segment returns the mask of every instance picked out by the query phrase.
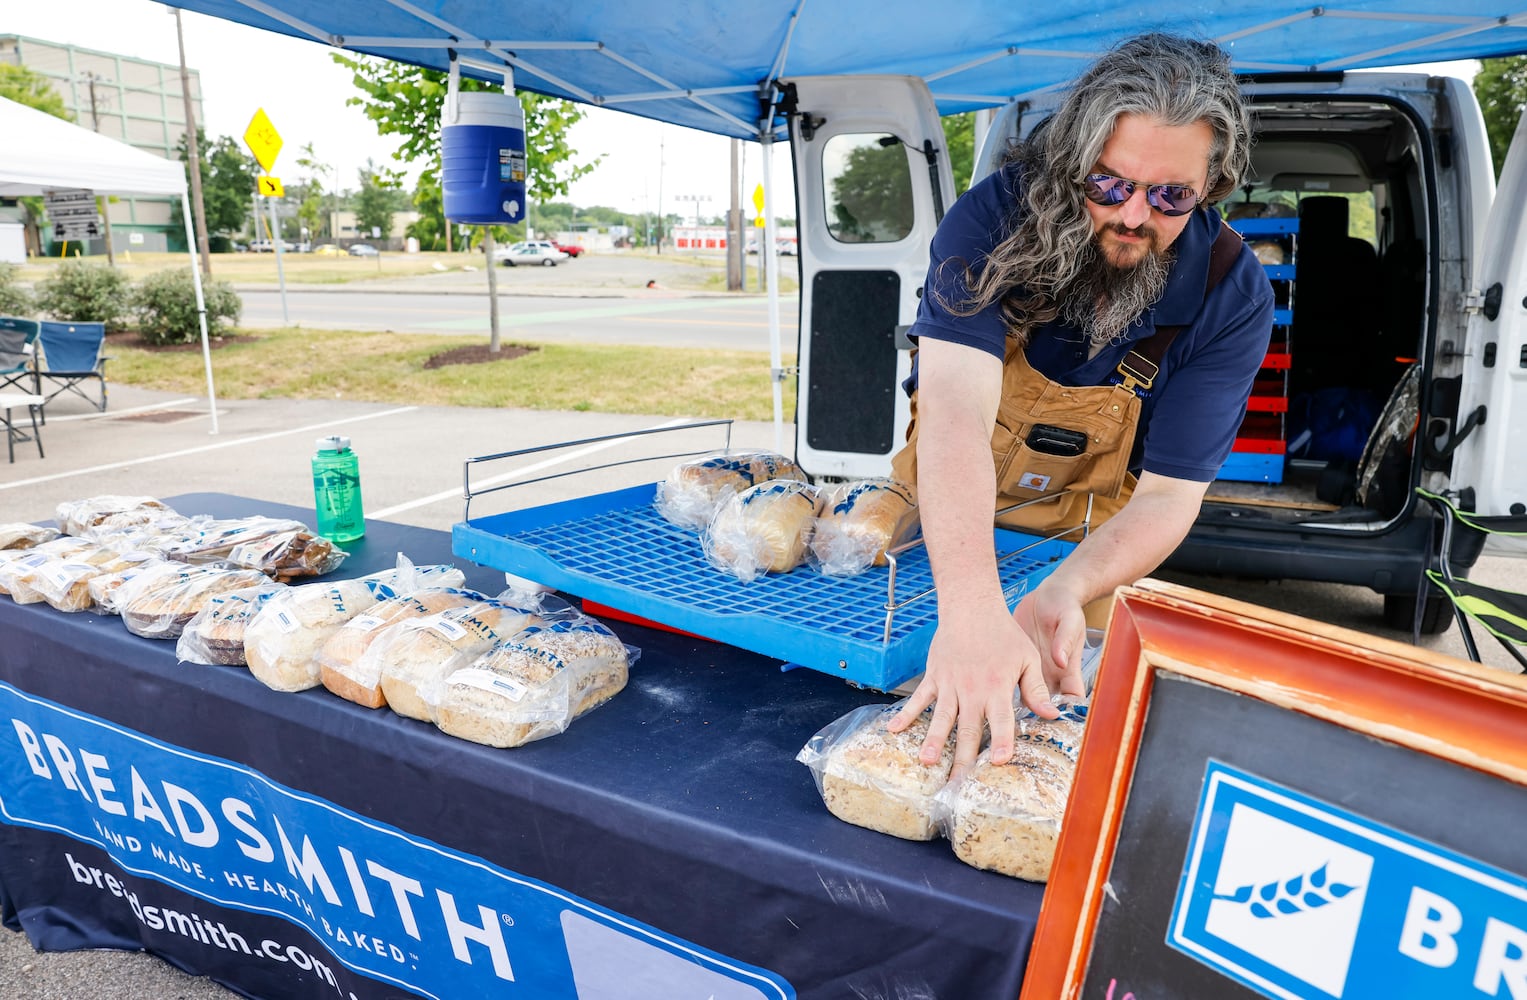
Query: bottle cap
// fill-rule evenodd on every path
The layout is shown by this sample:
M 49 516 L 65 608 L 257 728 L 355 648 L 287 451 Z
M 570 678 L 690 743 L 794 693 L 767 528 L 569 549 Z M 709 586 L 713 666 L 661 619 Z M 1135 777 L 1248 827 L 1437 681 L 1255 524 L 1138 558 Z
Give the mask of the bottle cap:
M 338 451 L 348 450 L 350 446 L 350 439 L 342 434 L 317 438 L 316 445 L 319 450 Z

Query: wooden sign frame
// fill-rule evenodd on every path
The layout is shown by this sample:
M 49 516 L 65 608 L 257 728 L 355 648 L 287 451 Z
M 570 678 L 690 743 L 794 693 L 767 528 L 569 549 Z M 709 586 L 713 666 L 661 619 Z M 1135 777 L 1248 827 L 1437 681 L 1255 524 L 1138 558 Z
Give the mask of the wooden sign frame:
M 1021 993 L 1021 1000 L 1072 1000 L 1082 988 L 1129 798 L 1156 678 L 1167 675 L 1203 683 L 1522 785 L 1527 785 L 1527 683 L 1522 678 L 1430 651 L 1163 582 L 1149 580 L 1117 591 L 1082 750 Z

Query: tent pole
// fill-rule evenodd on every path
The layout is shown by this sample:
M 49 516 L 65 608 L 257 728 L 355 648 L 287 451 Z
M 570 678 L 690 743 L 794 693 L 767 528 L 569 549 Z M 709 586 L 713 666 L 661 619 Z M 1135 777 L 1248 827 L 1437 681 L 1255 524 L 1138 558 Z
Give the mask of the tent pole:
M 185 227 L 197 307 L 201 342 L 209 400 L 211 421 L 210 434 L 215 435 L 219 433 L 217 404 L 212 370 L 204 293 L 201 272 L 197 264 L 197 257 L 187 196 L 183 191 L 181 195 L 183 220 Z
M 767 310 L 769 333 L 775 451 L 784 455 L 783 384 L 786 374 L 782 365 L 782 354 L 778 281 L 778 255 L 774 252 L 777 235 L 772 177 L 772 131 L 765 129 L 760 136 L 762 159 L 765 222 L 762 243 L 759 249 L 761 259 L 766 259 Z

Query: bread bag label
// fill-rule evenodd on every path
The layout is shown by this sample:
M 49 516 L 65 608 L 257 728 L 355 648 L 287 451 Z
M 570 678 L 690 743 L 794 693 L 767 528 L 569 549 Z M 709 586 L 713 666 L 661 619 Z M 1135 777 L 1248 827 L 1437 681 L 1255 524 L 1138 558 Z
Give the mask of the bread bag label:
M 297 630 L 300 624 L 296 617 L 290 613 L 289 609 L 283 608 L 274 611 L 273 618 L 277 629 L 283 633 L 291 633 Z
M 342 627 L 368 633 L 384 624 L 383 619 L 369 614 L 361 614 L 348 622 Z
M 521 701 L 528 692 L 528 688 L 519 682 L 489 669 L 468 667 L 458 670 L 449 676 L 449 685 L 475 688 L 504 696 L 515 702 Z
M 456 622 L 443 618 L 438 618 L 426 626 L 452 642 L 459 641 L 467 636 L 468 630 Z

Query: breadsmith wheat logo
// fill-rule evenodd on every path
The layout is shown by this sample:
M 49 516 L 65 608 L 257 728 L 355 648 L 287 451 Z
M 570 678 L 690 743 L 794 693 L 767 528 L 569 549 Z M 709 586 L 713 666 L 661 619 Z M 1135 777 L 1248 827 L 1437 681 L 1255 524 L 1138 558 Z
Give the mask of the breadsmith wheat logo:
M 1495 997 L 1527 999 L 1527 880 L 1216 762 L 1210 761 L 1166 943 L 1265 996 L 1287 1000 L 1383 997 L 1388 998 Z

